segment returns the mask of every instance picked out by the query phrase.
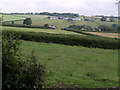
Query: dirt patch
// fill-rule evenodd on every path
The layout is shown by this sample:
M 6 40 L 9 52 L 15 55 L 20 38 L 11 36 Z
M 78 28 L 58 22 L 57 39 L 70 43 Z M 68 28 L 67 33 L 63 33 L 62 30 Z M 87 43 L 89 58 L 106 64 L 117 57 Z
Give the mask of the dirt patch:
M 109 33 L 97 32 L 85 32 L 88 33 L 93 34 L 105 37 L 116 38 L 120 38 L 120 34 L 116 33 Z

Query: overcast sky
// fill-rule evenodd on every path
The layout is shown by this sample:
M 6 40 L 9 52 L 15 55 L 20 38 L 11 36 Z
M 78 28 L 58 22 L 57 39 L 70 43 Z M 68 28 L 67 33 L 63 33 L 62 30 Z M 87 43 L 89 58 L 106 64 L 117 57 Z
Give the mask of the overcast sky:
M 62 12 L 60 13 L 65 12 L 77 13 L 81 15 L 114 15 L 114 16 L 118 15 L 118 5 L 116 4 L 114 4 L 118 1 L 116 0 L 0 0 L 0 9 L 2 9 L 1 12 Z

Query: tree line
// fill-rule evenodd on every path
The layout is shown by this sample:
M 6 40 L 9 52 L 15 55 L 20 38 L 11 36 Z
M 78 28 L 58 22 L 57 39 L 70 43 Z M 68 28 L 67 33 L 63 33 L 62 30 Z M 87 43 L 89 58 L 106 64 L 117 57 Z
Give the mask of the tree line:
M 0 14 L 9 15 L 46 15 L 53 16 L 66 17 L 79 17 L 79 14 L 71 13 L 61 13 L 53 12 L 55 13 L 45 12 L 40 12 L 32 13 L 34 12 L 29 12 L 27 13 L 0 13 Z
M 120 32 L 120 25 L 116 24 L 112 24 L 111 26 L 101 25 L 95 28 L 90 27 L 92 26 L 83 25 L 79 26 L 81 25 L 71 25 L 63 29 L 64 31 L 64 29 L 67 30 L 80 31 L 95 31 L 108 32 Z

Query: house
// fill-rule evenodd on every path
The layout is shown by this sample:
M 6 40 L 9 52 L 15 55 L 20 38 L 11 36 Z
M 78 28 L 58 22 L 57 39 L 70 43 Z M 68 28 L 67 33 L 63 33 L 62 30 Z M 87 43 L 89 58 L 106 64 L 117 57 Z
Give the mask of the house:
M 101 29 L 97 27 L 95 27 L 94 29 L 93 27 L 93 31 L 101 31 Z
M 47 19 L 58 19 L 58 17 L 47 17 Z

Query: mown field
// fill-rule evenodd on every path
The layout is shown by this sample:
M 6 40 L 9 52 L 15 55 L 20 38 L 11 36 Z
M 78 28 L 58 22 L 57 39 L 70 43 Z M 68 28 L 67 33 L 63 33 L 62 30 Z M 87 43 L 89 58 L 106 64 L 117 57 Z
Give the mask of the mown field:
M 118 83 L 118 51 L 116 50 L 108 50 L 110 49 L 104 50 L 106 49 L 89 48 L 74 46 L 70 46 L 57 44 L 47 43 L 39 43 L 35 42 L 23 41 L 22 45 L 21 46 L 21 50 L 23 55 L 28 58 L 30 57 L 32 51 L 34 51 L 34 53 L 39 63 L 43 64 L 46 66 L 46 70 L 47 70 L 45 82 L 46 82 L 46 87 L 69 87 L 87 87 L 91 88 L 102 87 L 100 88 L 109 87 L 117 87 Z
M 105 37 L 116 38 L 120 38 L 120 34 L 116 33 L 109 33 L 97 32 L 85 32 L 88 33 L 93 34 Z

